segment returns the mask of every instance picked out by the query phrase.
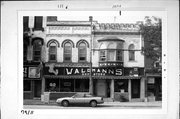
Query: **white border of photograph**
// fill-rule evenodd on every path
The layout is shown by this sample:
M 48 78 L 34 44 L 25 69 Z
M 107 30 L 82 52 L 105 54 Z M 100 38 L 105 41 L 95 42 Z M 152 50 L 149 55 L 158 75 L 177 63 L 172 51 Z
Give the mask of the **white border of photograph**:
M 109 2 L 99 1 L 96 3 L 90 2 L 92 4 L 88 4 L 89 2 L 83 2 L 80 6 L 79 1 L 71 2 L 56 2 L 58 1 L 50 2 L 38 2 L 3 2 L 1 6 L 2 6 L 2 32 L 2 48 L 2 63 L 2 83 L 2 89 L 1 93 L 2 101 L 1 105 L 2 107 L 2 115 L 3 119 L 15 118 L 22 119 L 32 119 L 41 118 L 45 119 L 70 118 L 104 118 L 102 119 L 110 118 L 137 119 L 144 118 L 142 119 L 151 118 L 161 119 L 169 118 L 173 119 L 178 117 L 179 95 L 179 55 L 177 56 L 179 52 L 178 30 L 177 26 L 178 20 L 176 16 L 177 14 L 178 7 L 176 6 L 177 2 L 165 2 L 162 6 L 162 2 L 142 2 L 138 1 L 134 2 L 119 2 L 123 7 L 121 8 L 122 12 L 127 10 L 128 11 L 156 11 L 161 10 L 163 11 L 162 28 L 163 28 L 162 33 L 163 57 L 163 68 L 162 66 L 163 73 L 162 78 L 163 82 L 162 89 L 163 93 L 162 96 L 162 109 L 96 109 L 89 109 L 85 110 L 77 109 L 73 110 L 73 109 L 58 110 L 50 109 L 34 109 L 34 115 L 22 115 L 21 111 L 23 108 L 23 52 L 23 42 L 22 35 L 23 33 L 22 16 L 38 16 L 36 15 L 44 16 L 48 16 L 52 15 L 57 16 L 57 13 L 66 11 L 65 9 L 60 9 L 62 11 L 56 11 L 60 8 L 56 8 L 58 4 L 63 4 L 73 7 L 67 11 L 85 10 L 83 8 L 87 7 L 86 9 L 90 10 L 109 11 L 114 10 L 116 11 L 118 9 L 112 9 L 112 5 L 117 4 L 117 2 Z M 99 3 L 103 3 L 98 6 L 94 5 Z

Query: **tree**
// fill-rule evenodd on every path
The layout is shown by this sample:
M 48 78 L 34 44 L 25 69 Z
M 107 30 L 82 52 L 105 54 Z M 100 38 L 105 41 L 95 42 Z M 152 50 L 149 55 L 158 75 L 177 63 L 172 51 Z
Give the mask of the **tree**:
M 162 22 L 161 18 L 156 17 L 152 16 L 153 17 L 146 16 L 145 19 L 145 23 L 141 24 L 140 26 L 140 30 L 142 34 L 142 35 L 144 38 L 144 45 L 143 49 L 142 49 L 145 56 L 146 57 L 152 60 L 153 62 L 154 63 L 158 61 L 159 61 L 160 64 L 162 59 L 161 57 L 162 53 Z M 161 64 L 159 67 L 161 68 Z M 152 67 L 153 69 L 153 66 Z

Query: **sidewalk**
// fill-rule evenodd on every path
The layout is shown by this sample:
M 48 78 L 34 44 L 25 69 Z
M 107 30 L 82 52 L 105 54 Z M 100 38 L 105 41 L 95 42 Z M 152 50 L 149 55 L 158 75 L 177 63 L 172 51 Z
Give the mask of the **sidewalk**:
M 113 105 L 111 106 L 119 105 L 123 107 L 161 107 L 162 105 L 161 101 L 149 102 L 120 102 L 117 101 L 113 102 L 104 102 L 103 105 Z M 48 103 L 41 102 L 41 100 L 37 99 L 25 99 L 24 101 L 24 105 L 49 105 L 49 106 L 53 105 L 57 105 L 58 104 L 54 101 L 56 100 L 50 100 L 50 102 Z

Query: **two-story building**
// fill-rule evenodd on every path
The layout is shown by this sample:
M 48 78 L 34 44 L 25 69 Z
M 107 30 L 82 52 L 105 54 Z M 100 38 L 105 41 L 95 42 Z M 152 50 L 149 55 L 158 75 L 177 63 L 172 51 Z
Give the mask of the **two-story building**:
M 33 71 L 36 77 L 39 72 L 39 78 L 24 78 L 24 88 L 29 84 L 26 82 L 30 82 L 32 90 L 28 92 L 35 98 L 35 93 L 39 92 L 38 94 L 39 98 L 41 93 L 43 98 L 44 92 L 50 92 L 50 99 L 55 99 L 59 97 L 70 96 L 77 92 L 90 92 L 97 96 L 100 96 L 114 100 L 125 101 L 143 101 L 145 97 L 145 88 L 144 65 L 144 56 L 142 53 L 141 49 L 144 43 L 140 33 L 138 24 L 109 23 L 99 23 L 91 18 L 86 21 L 59 21 L 52 17 L 44 18 L 42 23 L 44 27 L 42 31 L 36 31 L 39 36 L 37 39 L 35 31 L 30 37 L 27 44 L 28 46 L 26 51 L 29 56 L 27 56 L 28 62 L 30 58 L 34 61 L 36 55 L 40 59 L 36 66 L 32 72 L 28 70 L 32 68 L 28 66 L 27 76 L 30 76 Z M 24 90 L 24 94 L 28 94 L 27 90 Z M 37 51 L 35 46 L 34 45 L 37 41 Z M 24 70 L 26 65 L 24 64 Z M 34 94 L 32 93 L 34 89 Z

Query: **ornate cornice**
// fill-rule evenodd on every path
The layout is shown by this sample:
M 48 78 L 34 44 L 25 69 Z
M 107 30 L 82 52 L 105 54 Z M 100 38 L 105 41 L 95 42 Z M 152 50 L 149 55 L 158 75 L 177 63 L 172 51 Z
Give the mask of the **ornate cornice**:
M 66 36 L 71 37 L 75 36 L 80 37 L 90 37 L 92 35 L 90 34 L 46 34 L 46 37 L 61 37 Z

